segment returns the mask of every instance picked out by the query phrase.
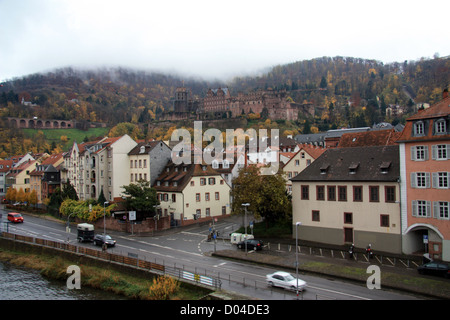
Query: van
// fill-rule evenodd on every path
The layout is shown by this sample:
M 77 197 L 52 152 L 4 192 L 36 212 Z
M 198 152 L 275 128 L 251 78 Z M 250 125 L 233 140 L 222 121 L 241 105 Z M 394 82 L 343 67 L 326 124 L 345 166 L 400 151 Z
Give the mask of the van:
M 23 223 L 24 221 L 23 217 L 20 213 L 14 212 L 9 212 L 8 215 L 8 221 L 15 223 Z

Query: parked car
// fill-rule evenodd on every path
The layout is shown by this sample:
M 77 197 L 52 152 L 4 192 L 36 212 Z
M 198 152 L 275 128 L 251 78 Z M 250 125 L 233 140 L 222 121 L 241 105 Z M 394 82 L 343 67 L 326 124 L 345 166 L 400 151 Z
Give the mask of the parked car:
M 271 274 L 266 275 L 266 280 L 269 286 L 279 287 L 290 290 L 297 291 L 297 280 L 298 282 L 298 291 L 303 291 L 307 287 L 307 283 L 304 281 L 296 278 L 289 273 L 280 271 L 278 271 Z
M 105 242 L 104 238 L 105 238 L 103 234 L 96 234 L 94 238 L 94 244 L 100 246 L 102 246 Z M 114 239 L 113 239 L 108 235 L 106 235 L 106 245 L 109 247 L 111 247 L 115 246 L 116 242 Z
M 24 222 L 24 218 L 23 217 L 20 213 L 14 212 L 9 212 L 8 215 L 8 221 L 10 221 L 14 223 L 22 223 Z
M 247 250 L 262 250 L 263 246 L 263 241 L 259 240 L 251 239 L 247 240 L 245 240 L 237 243 L 237 247 L 240 249 L 245 249 L 247 243 Z
M 443 276 L 446 278 L 450 278 L 450 267 L 449 265 L 444 263 L 440 263 L 432 261 L 433 262 L 426 263 L 422 265 L 417 268 L 419 274 L 426 274 L 438 276 Z

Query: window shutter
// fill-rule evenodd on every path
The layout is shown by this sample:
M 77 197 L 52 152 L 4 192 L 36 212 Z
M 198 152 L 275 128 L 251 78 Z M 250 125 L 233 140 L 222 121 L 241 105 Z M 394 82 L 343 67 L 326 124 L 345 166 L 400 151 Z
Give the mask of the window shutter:
M 430 188 L 430 173 L 428 172 L 425 173 L 426 186 L 424 187 L 429 188 Z
M 414 200 L 412 202 L 412 215 L 413 217 L 417 217 L 417 202 L 418 201 Z
M 437 147 L 436 145 L 432 145 L 432 159 L 435 160 L 437 159 Z
M 446 144 L 446 159 L 449 160 L 450 158 L 450 144 Z
M 432 188 L 438 188 L 438 174 L 437 172 L 433 172 L 432 175 Z
M 428 146 L 424 146 L 424 154 L 425 160 L 429 160 L 429 155 Z
M 439 216 L 439 203 L 438 201 L 434 201 L 433 204 L 433 218 L 437 218 L 438 220 Z
M 413 146 L 410 148 L 411 156 L 411 160 L 414 160 L 412 161 L 416 160 L 416 148 L 417 147 Z
M 412 188 L 416 188 L 416 173 L 411 173 L 410 177 L 411 181 L 411 186 Z
M 431 217 L 431 201 L 426 201 L 426 215 L 427 217 Z

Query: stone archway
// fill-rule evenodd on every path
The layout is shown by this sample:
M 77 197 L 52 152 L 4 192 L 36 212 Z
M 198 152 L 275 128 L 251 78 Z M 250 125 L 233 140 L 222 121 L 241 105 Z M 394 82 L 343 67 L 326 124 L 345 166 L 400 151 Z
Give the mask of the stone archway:
M 427 224 L 418 223 L 412 225 L 408 227 L 403 237 L 403 252 L 407 254 L 418 254 L 429 253 L 431 258 L 437 260 L 442 260 L 442 244 L 444 237 L 442 234 L 435 226 Z

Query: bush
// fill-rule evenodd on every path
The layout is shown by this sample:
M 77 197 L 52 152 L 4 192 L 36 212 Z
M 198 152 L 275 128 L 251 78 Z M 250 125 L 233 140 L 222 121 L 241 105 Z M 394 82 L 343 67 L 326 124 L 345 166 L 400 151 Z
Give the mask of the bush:
M 178 281 L 171 277 L 167 276 L 160 276 L 157 278 L 153 279 L 153 283 L 149 289 L 149 294 L 152 299 L 159 300 L 169 300 L 171 295 L 177 291 L 179 287 Z

